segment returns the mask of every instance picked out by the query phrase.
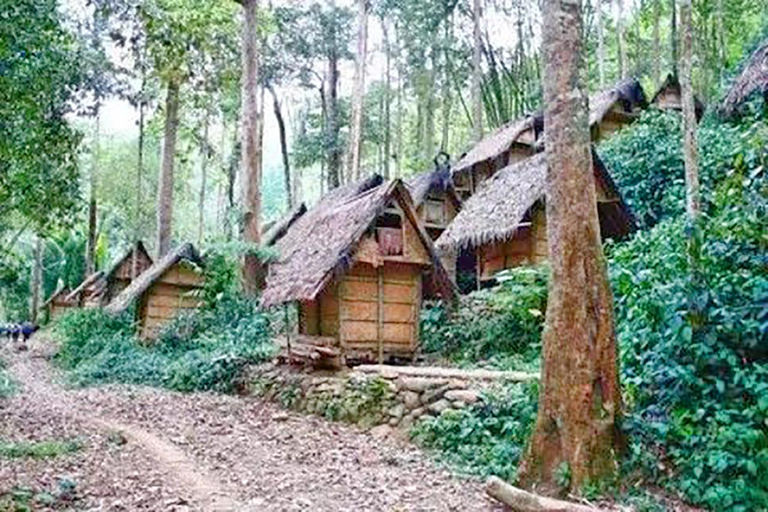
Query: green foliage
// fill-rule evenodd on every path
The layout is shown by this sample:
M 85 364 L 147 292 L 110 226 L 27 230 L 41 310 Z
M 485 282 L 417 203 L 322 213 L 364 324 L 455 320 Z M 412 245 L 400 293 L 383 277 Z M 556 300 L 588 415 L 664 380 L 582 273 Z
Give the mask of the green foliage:
M 442 306 L 427 307 L 422 311 L 421 326 L 422 347 L 425 352 L 438 354 L 460 364 L 471 364 L 482 363 L 496 367 L 515 367 L 535 365 L 538 359 L 540 340 L 546 306 L 548 269 L 544 267 L 522 267 L 504 271 L 497 276 L 499 284 L 496 288 L 475 292 L 462 298 L 457 310 L 450 318 Z
M 0 442 L 0 458 L 11 459 L 29 458 L 36 459 L 41 459 L 58 457 L 76 452 L 83 448 L 82 443 L 76 440 L 65 441 L 11 442 Z
M 667 220 L 612 250 L 610 262 L 616 304 L 618 335 L 621 346 L 624 393 L 629 412 L 625 422 L 631 441 L 627 467 L 640 470 L 644 477 L 682 491 L 693 502 L 718 510 L 752 510 L 768 504 L 768 430 L 768 353 L 766 349 L 768 326 L 768 272 L 766 268 L 766 203 L 765 150 L 768 131 L 762 122 L 733 128 L 739 130 L 739 145 L 722 154 L 725 160 L 706 165 L 731 169 L 713 187 L 708 215 L 702 223 L 701 248 L 696 264 L 699 279 L 691 279 L 687 260 L 685 222 L 683 216 Z M 732 160 L 729 152 L 738 152 Z
M 9 376 L 6 370 L 6 366 L 4 361 L 0 358 L 0 398 L 6 398 L 10 396 L 15 393 L 16 389 L 16 384 L 14 380 Z
M 357 380 L 353 379 L 349 381 L 343 393 L 338 395 L 330 395 L 325 399 L 319 400 L 314 407 L 314 411 L 333 421 L 342 421 L 363 426 L 372 426 L 378 423 L 389 407 L 393 405 L 394 401 L 393 393 L 386 380 L 380 378 L 366 379 Z
M 538 391 L 538 386 L 534 384 L 509 384 L 485 393 L 481 402 L 459 410 L 447 410 L 437 417 L 426 418 L 415 425 L 411 432 L 411 437 L 424 447 L 436 451 L 439 458 L 460 471 L 484 476 L 495 475 L 512 482 L 515 478 L 518 463 L 536 418 Z
M 180 391 L 210 390 L 234 392 L 238 384 L 237 379 L 245 365 L 264 361 L 272 356 L 273 348 L 270 342 L 271 320 L 249 300 L 230 298 L 212 307 L 178 318 L 164 329 L 153 343 L 145 344 L 135 339 L 130 316 L 113 317 L 98 310 L 84 310 L 71 313 L 57 322 L 56 328 L 63 341 L 56 359 L 60 365 L 69 370 L 71 378 L 76 384 L 85 385 L 107 382 L 118 382 L 165 387 Z

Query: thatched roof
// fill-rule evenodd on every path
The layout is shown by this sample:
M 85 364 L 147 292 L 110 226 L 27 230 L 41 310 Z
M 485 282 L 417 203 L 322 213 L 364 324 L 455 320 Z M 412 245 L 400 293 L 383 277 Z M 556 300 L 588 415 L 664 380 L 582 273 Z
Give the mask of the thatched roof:
M 545 153 L 540 153 L 525 160 L 506 167 L 484 182 L 476 193 L 464 203 L 462 210 L 436 242 L 438 249 L 443 250 L 461 247 L 475 247 L 486 244 L 506 241 L 512 238 L 525 215 L 535 203 L 545 198 L 547 166 Z M 621 221 L 627 221 L 634 225 L 634 220 L 630 211 L 597 154 L 593 151 L 594 174 L 612 197 L 618 197 L 619 212 L 627 217 Z
M 275 222 L 264 234 L 262 240 L 262 246 L 270 246 L 277 242 L 287 232 L 290 227 L 296 220 L 307 212 L 306 204 L 302 203 L 290 211 L 283 217 Z
M 436 288 L 453 293 L 453 288 L 446 272 L 440 263 L 431 240 L 419 222 L 408 191 L 402 181 L 395 180 L 350 196 L 350 190 L 365 188 L 348 186 L 346 194 L 334 189 L 332 197 L 325 196 L 310 212 L 300 218 L 276 244 L 279 254 L 277 260 L 270 265 L 265 289 L 262 294 L 262 305 L 269 306 L 296 300 L 314 300 L 320 291 L 331 281 L 350 267 L 358 244 L 390 202 L 396 200 L 414 227 L 436 266 L 432 276 L 442 284 Z M 382 182 L 381 176 L 376 181 Z
M 56 289 L 46 301 L 42 304 L 41 309 L 44 309 L 51 305 L 54 301 L 60 298 L 64 301 L 66 301 L 66 297 L 70 292 L 66 286 L 61 282 Z
M 104 276 L 104 271 L 96 271 L 89 276 L 79 285 L 65 297 L 64 301 L 76 301 L 79 297 L 86 289 Z
M 657 105 L 661 95 L 666 92 L 671 91 L 681 98 L 682 97 L 681 86 L 677 77 L 670 72 L 649 103 L 652 105 Z M 694 95 L 694 100 L 695 112 L 697 120 L 700 120 L 703 115 L 705 108 L 704 104 L 700 101 L 698 97 Z M 666 104 L 660 107 L 669 109 L 682 110 L 682 101 L 677 105 Z
M 537 139 L 543 131 L 543 112 L 540 111 L 508 123 L 499 128 L 476 144 L 464 155 L 454 167 L 454 174 L 462 172 L 467 170 L 476 164 L 497 158 L 508 152 L 514 143 L 519 142 L 518 138 L 529 129 L 533 129 Z M 637 108 L 645 108 L 648 104 L 646 96 L 639 81 L 633 77 L 619 82 L 609 88 L 589 96 L 589 122 L 591 127 L 598 125 L 614 107 L 618 103 L 626 114 L 632 114 Z
M 185 243 L 170 252 L 131 282 L 131 284 L 116 296 L 105 309 L 108 313 L 118 314 L 124 311 L 167 271 L 167 270 L 180 261 L 184 260 L 198 266 L 203 266 L 203 261 L 195 247 L 190 243 Z
M 768 95 L 768 39 L 765 39 L 750 58 L 739 76 L 735 79 L 728 92 L 721 106 L 721 111 L 728 117 L 733 116 L 737 113 L 739 109 L 754 92 L 758 91 Z
M 426 199 L 430 192 L 445 192 L 454 203 L 457 208 L 461 205 L 461 200 L 453 185 L 450 168 L 446 167 L 439 167 L 432 171 L 419 174 L 407 180 L 406 185 L 411 195 L 413 202 L 415 208 L 419 208 Z

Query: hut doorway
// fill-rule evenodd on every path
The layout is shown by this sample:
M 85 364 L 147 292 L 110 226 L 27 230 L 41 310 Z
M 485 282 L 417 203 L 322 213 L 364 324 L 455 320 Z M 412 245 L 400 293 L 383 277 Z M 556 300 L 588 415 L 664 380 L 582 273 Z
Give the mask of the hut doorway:
M 477 253 L 475 249 L 468 247 L 460 249 L 456 264 L 456 283 L 461 294 L 466 294 L 478 289 L 478 285 L 479 281 Z

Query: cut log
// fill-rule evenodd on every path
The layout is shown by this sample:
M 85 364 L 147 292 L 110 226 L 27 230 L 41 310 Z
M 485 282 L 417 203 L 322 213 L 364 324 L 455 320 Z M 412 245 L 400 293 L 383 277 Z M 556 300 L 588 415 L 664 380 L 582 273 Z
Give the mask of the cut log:
M 486 487 L 487 494 L 510 507 L 514 512 L 600 512 L 600 509 L 589 506 L 537 495 L 510 485 L 496 477 L 491 477 L 487 480 Z
M 450 368 L 383 365 L 359 365 L 354 370 L 364 373 L 378 374 L 388 376 L 403 376 L 426 377 L 467 380 L 502 380 L 520 382 L 538 379 L 540 374 L 536 373 L 508 371 L 484 370 L 465 370 Z

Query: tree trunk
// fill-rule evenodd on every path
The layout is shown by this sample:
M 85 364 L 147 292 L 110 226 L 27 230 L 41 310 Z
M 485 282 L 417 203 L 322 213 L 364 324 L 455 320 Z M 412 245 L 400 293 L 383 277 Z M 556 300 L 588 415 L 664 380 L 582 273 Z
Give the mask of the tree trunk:
M 259 245 L 261 232 L 260 203 L 259 142 L 258 76 L 257 31 L 257 0 L 243 0 L 242 4 L 244 12 L 242 62 L 243 69 L 242 90 L 242 108 L 241 163 L 243 172 L 244 212 L 243 239 L 254 249 Z M 251 251 L 244 256 L 243 271 L 243 283 L 245 293 L 253 297 L 263 287 L 264 271 L 257 255 Z
M 388 25 L 386 18 L 382 16 L 381 20 L 385 57 L 385 94 L 384 117 L 384 146 L 383 151 L 384 155 L 383 170 L 383 176 L 387 181 L 390 177 L 391 141 L 391 105 L 392 101 L 391 94 L 391 50 Z
M 578 489 L 587 482 L 597 481 L 615 474 L 620 443 L 619 421 L 621 406 L 612 300 L 601 244 L 591 157 L 586 85 L 582 78 L 584 64 L 581 3 L 568 0 L 544 0 L 543 12 L 542 49 L 544 68 L 544 99 L 547 134 L 546 156 L 548 165 L 546 206 L 548 247 L 551 272 L 545 329 L 543 335 L 542 374 L 537 421 L 520 469 L 520 481 L 525 487 L 537 484 L 540 491 L 551 493 L 562 488 L 562 469 L 568 468 L 568 489 Z
M 617 43 L 619 74 L 621 79 L 626 78 L 627 67 L 625 43 L 624 39 L 623 10 L 623 0 L 616 0 L 616 21 Z
M 599 512 L 598 509 L 575 503 L 567 502 L 533 494 L 505 483 L 497 477 L 492 476 L 487 479 L 486 490 L 487 494 L 510 507 L 515 512 Z
M 661 0 L 653 0 L 653 24 L 652 35 L 653 69 L 653 80 L 655 89 L 658 90 L 661 85 L 661 55 L 660 34 Z
M 326 101 L 327 103 L 327 152 L 328 150 L 327 167 L 328 190 L 334 189 L 340 186 L 341 182 L 340 178 L 341 164 L 341 149 L 339 143 L 338 98 L 338 82 L 339 78 L 338 63 L 338 56 L 334 47 L 331 49 L 328 59 L 328 71 Z
M 144 161 L 145 116 L 145 105 L 144 100 L 145 80 L 143 68 L 142 69 L 142 82 L 139 101 L 139 113 L 138 126 L 139 130 L 138 137 L 136 179 L 135 214 L 133 257 L 131 271 L 131 279 L 135 279 L 138 274 L 138 243 L 140 239 L 141 227 L 141 213 L 142 185 Z
M 471 90 L 473 110 L 473 133 L 475 142 L 479 142 L 483 136 L 483 109 L 481 85 L 482 76 L 481 63 L 482 40 L 481 37 L 481 0 L 473 0 L 472 8 L 473 24 L 473 50 L 472 73 Z
M 600 88 L 601 90 L 605 88 L 605 37 L 603 34 L 603 0 L 597 0 L 597 8 L 595 12 L 597 19 L 597 73 L 600 79 Z
M 204 242 L 205 224 L 205 204 L 207 181 L 207 175 L 209 155 L 209 141 L 210 108 L 206 105 L 206 112 L 204 117 L 204 121 L 202 139 L 200 148 L 201 158 L 201 186 L 199 194 L 198 207 L 198 232 L 197 241 L 198 249 L 202 247 Z
M 686 189 L 686 209 L 690 224 L 694 227 L 697 223 L 700 215 L 700 199 L 698 161 L 698 152 L 694 95 L 692 85 L 692 64 L 693 38 L 691 4 L 691 0 L 681 0 L 680 4 L 681 42 L 681 56 L 679 65 L 683 115 L 684 147 L 684 158 Z
M 673 77 L 677 79 L 678 75 L 678 45 L 677 22 L 677 6 L 676 4 L 677 0 L 671 0 L 670 34 L 671 57 Z
M 233 131 L 233 143 L 229 162 L 226 168 L 227 177 L 226 188 L 226 212 L 224 218 L 225 239 L 231 242 L 233 235 L 233 230 L 232 219 L 235 209 L 235 188 L 237 176 L 239 173 L 239 167 L 242 148 L 242 144 L 239 138 L 238 121 L 236 121 Z
M 722 79 L 722 77 L 727 65 L 727 44 L 724 23 L 724 15 L 723 0 L 717 0 L 715 16 L 716 14 L 717 37 L 719 68 L 718 76 Z
M 165 111 L 165 119 L 164 138 L 162 160 L 158 182 L 157 211 L 157 254 L 159 259 L 169 252 L 171 244 L 173 207 L 174 171 L 175 150 L 177 139 L 179 100 L 179 82 L 173 78 L 167 83 L 167 91 Z
M 367 51 L 367 23 L 369 4 L 369 0 L 357 0 L 358 6 L 358 17 L 357 21 L 358 27 L 357 48 L 352 99 L 346 169 L 347 181 L 352 181 L 361 177 L 362 125 L 363 108 Z
M 279 131 L 279 135 L 284 172 L 284 183 L 288 207 L 290 211 L 293 207 L 294 202 L 293 189 L 291 183 L 291 175 L 285 122 L 278 97 L 273 87 L 269 84 L 268 89 L 273 98 L 273 108 Z
M 36 323 L 40 300 L 40 293 L 42 281 L 42 272 L 44 247 L 43 238 L 38 234 L 35 245 L 34 260 L 32 275 L 30 292 L 31 296 L 29 315 L 31 323 Z
M 435 94 L 437 58 L 437 47 L 435 44 L 430 51 L 430 67 L 427 72 L 427 87 L 425 96 L 426 102 L 424 110 L 424 121 L 423 128 L 424 132 L 423 141 L 423 157 L 426 162 L 430 162 L 435 155 L 434 141 L 435 139 Z
M 445 20 L 445 41 L 443 53 L 444 59 L 444 71 L 442 87 L 442 133 L 440 146 L 441 150 L 447 152 L 449 148 L 450 136 L 450 130 L 452 103 L 451 84 L 452 69 L 451 68 L 451 60 L 449 54 L 452 37 L 453 18 L 450 17 Z
M 90 192 L 88 212 L 88 231 L 86 249 L 86 276 L 90 276 L 95 270 L 95 251 L 97 240 L 97 198 L 98 176 L 98 169 L 100 153 L 100 109 L 97 105 L 95 124 L 90 175 Z

